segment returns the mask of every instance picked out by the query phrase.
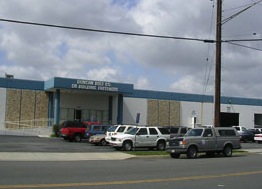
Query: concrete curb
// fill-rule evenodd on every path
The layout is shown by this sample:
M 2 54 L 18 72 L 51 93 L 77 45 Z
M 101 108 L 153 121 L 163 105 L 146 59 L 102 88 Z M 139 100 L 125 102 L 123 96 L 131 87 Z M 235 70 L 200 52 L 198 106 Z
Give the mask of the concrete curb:
M 122 160 L 131 158 L 135 157 L 134 155 L 130 155 L 125 153 L 116 152 L 112 153 L 47 153 L 23 152 L 0 152 L 0 161 L 76 161 L 97 160 Z

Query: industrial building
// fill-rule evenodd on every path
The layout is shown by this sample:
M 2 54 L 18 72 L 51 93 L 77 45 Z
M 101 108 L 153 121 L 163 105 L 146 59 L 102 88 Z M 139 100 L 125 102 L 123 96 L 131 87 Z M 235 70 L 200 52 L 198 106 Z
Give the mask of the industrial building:
M 15 129 L 27 127 L 45 127 L 60 123 L 65 120 L 98 121 L 105 124 L 132 124 L 145 125 L 168 126 L 186 126 L 193 127 L 201 125 L 213 125 L 214 113 L 213 96 L 205 95 L 143 90 L 134 89 L 133 84 L 77 79 L 55 77 L 45 81 L 26 80 L 11 78 L 0 78 L 0 129 Z M 258 99 L 231 97 L 221 97 L 221 126 L 225 126 L 242 125 L 252 129 L 256 125 L 262 125 L 262 99 Z

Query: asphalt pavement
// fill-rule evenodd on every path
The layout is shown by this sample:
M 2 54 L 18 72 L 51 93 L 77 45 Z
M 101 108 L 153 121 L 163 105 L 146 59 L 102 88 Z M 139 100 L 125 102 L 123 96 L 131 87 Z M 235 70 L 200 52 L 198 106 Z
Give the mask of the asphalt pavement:
M 121 152 L 115 150 L 109 146 L 95 146 L 90 144 L 86 141 L 79 143 L 69 142 L 64 140 L 60 138 L 40 137 L 30 136 L 18 136 L 0 135 L 0 161 L 74 161 L 97 160 L 122 160 L 136 157 L 136 156 Z M 250 153 L 257 153 L 262 154 L 262 144 L 252 143 L 242 143 L 242 149 Z

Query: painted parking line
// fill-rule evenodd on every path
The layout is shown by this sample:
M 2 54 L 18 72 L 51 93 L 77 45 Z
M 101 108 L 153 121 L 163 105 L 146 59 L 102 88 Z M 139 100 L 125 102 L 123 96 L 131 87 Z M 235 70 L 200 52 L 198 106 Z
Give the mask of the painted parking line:
M 244 176 L 249 175 L 262 174 L 262 170 L 258 170 L 260 171 L 243 172 L 235 173 L 222 174 L 214 175 L 192 176 L 186 177 L 170 178 L 156 179 L 134 180 L 119 181 L 105 182 L 97 182 L 77 183 L 71 183 L 51 184 L 33 184 L 13 185 L 0 185 L 0 189 L 6 189 L 27 188 L 45 188 L 66 187 L 76 187 L 95 186 L 116 185 L 136 184 L 147 183 L 169 182 L 183 181 L 188 180 L 193 180 L 210 179 L 228 177 L 233 177 Z

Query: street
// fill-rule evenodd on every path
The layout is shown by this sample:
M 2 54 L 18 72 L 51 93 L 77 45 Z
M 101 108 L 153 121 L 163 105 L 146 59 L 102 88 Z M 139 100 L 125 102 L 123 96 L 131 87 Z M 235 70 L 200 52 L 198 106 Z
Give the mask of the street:
M 261 154 L 250 154 L 248 155 L 235 155 L 230 158 L 218 157 L 212 158 L 200 157 L 196 159 L 189 159 L 185 158 L 176 159 L 172 159 L 168 157 L 160 158 L 153 157 L 143 158 L 135 158 L 118 161 L 87 161 L 55 162 L 0 162 L 1 171 L 0 176 L 0 188 L 59 188 L 63 189 L 70 188 L 126 188 L 130 189 L 135 188 L 146 188 L 155 189 L 163 187 L 167 189 L 176 188 L 189 188 L 199 189 L 222 188 L 231 188 L 244 189 L 252 187 L 258 189 L 262 187 L 261 177 L 262 173 Z
M 122 160 L 103 160 L 73 161 L 0 161 L 1 172 L 0 173 L 0 189 L 7 188 L 50 188 L 62 189 L 73 188 L 81 189 L 92 188 L 107 189 L 111 188 L 118 189 L 122 188 L 129 189 L 145 188 L 156 189 L 164 187 L 166 189 L 176 188 L 199 189 L 221 188 L 244 189 L 248 188 L 257 189 L 262 187 L 261 175 L 262 177 L 261 153 L 234 153 L 233 157 L 227 158 L 220 156 L 209 158 L 204 155 L 194 159 L 187 159 L 185 155 L 178 159 L 173 159 L 168 156 L 160 157 L 155 156 L 129 158 Z M 90 145 L 86 142 L 80 143 L 71 143 L 58 139 L 30 137 L 24 137 L 0 136 L 0 146 L 1 152 L 9 151 L 10 153 L 19 151 L 38 152 L 55 152 L 56 147 L 59 152 L 65 152 L 74 153 L 78 151 L 83 151 L 100 152 L 102 156 L 109 152 L 114 154 L 114 150 L 108 146 L 104 147 Z M 243 143 L 243 149 L 258 149 L 262 147 L 261 144 L 251 143 Z

